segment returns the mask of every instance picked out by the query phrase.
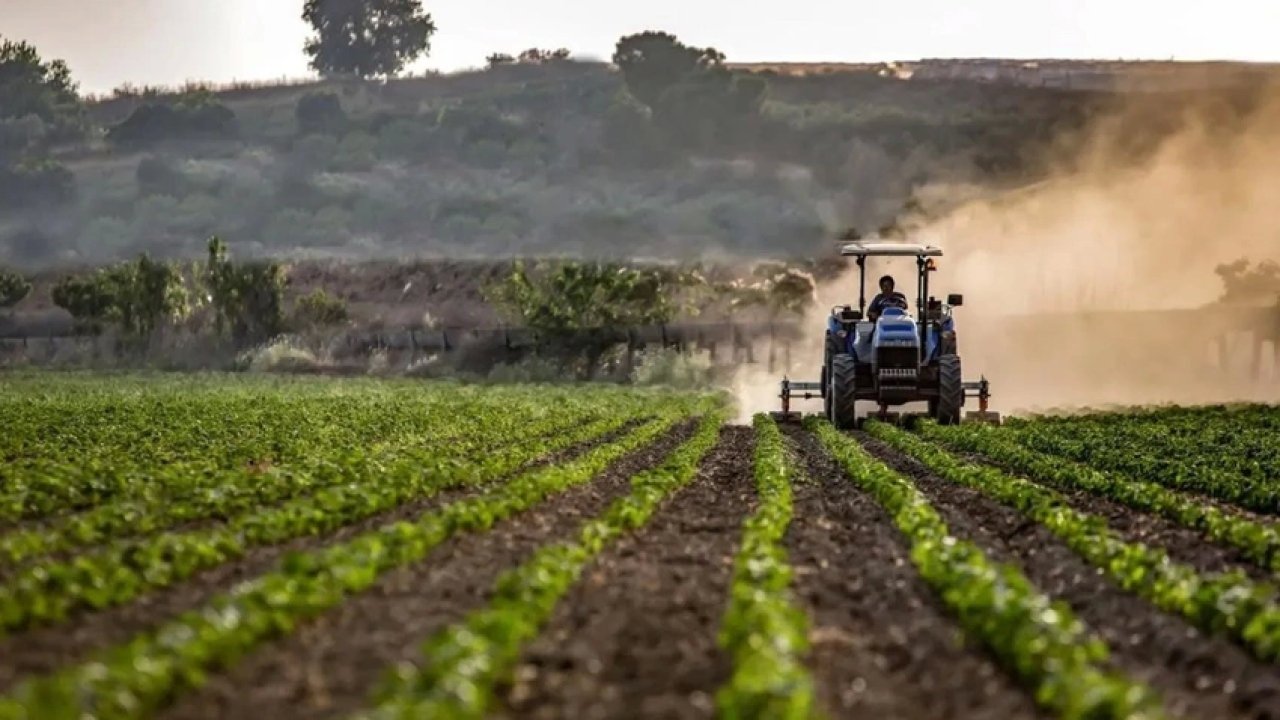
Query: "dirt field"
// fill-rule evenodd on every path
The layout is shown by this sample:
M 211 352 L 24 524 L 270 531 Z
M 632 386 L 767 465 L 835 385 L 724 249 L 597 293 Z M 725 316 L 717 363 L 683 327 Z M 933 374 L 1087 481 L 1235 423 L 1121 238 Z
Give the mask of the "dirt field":
M 198 388 L 185 397 L 208 417 L 200 433 L 190 434 L 171 390 L 140 390 L 153 404 L 122 402 L 119 388 L 85 392 L 78 380 L 13 382 L 15 400 L 0 401 L 16 431 L 0 447 L 8 461 L 0 520 L 0 607 L 8 634 L 0 643 L 0 717 L 294 718 L 476 716 L 511 718 L 707 718 L 754 706 L 752 716 L 918 718 L 1071 718 L 1084 702 L 1094 717 L 1280 718 L 1280 668 L 1275 665 L 1273 564 L 1259 548 L 1279 536 L 1273 515 L 1228 498 L 1257 471 L 1213 453 L 1244 453 L 1268 463 L 1274 452 L 1275 408 L 1176 410 L 1133 416 L 1130 461 L 1166 453 L 1159 463 L 1188 463 L 1176 482 L 1118 472 L 1092 428 L 1114 420 L 1020 421 L 1000 430 L 872 427 L 842 434 L 819 422 L 777 428 L 761 417 L 753 427 L 722 424 L 714 401 L 625 392 L 578 401 L 530 389 L 454 393 L 340 381 L 295 381 L 284 387 Z M 254 404 L 277 403 L 279 420 L 254 430 L 288 473 L 243 475 L 235 458 L 258 446 L 232 429 Z M 119 481 L 102 479 L 90 496 L 51 459 L 77 446 L 89 467 L 123 466 Z M 1237 438 L 1217 449 L 1162 451 L 1191 421 Z M 353 423 L 399 395 L 403 412 L 375 427 L 312 419 L 338 401 Z M 1068 436 L 1099 444 L 1091 466 L 1040 450 Z M 1177 577 L 1194 600 L 1170 601 L 1170 586 L 1119 569 L 1147 552 L 1151 577 Z M 429 476 L 445 484 L 382 502 L 383 487 Z M 108 520 L 125 507 L 150 514 L 151 527 L 111 525 Z M 1010 612 L 1009 607 L 1055 601 L 1055 616 Z M 1194 493 L 1187 486 L 1212 465 L 1217 484 Z M 977 589 L 994 577 L 1006 599 L 989 603 Z M 1059 645 L 1082 665 L 1058 679 Z M 453 430 L 438 424 L 464 408 L 474 419 Z M 1046 459 L 1061 472 L 1039 476 L 1022 464 Z M 947 531 L 940 546 L 920 530 L 931 522 Z M 1222 533 L 1192 516 L 1217 512 Z M 67 408 L 79 408 L 75 434 L 67 434 Z M 160 413 L 172 423 L 135 435 Z M 803 630 L 799 646 L 779 641 L 794 627 Z M 230 473 L 203 494 L 208 472 Z M 1248 488 L 1271 487 L 1264 471 Z M 373 456 L 343 455 L 363 444 Z M 150 480 L 130 486 L 130 472 Z

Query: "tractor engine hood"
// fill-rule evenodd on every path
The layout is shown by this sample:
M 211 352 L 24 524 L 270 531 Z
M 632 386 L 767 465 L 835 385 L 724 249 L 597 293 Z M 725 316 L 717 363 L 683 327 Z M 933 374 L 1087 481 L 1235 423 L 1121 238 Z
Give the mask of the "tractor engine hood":
M 877 320 L 874 338 L 876 347 L 918 347 L 919 341 L 918 327 L 914 319 L 900 310 L 892 308 L 887 310 Z

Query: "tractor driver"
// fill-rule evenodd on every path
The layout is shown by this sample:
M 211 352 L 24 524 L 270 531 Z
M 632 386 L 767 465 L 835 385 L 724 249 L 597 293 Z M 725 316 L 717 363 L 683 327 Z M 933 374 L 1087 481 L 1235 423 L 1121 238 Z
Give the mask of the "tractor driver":
M 868 309 L 868 318 L 871 322 L 875 322 L 887 307 L 898 307 L 905 310 L 909 307 L 906 297 L 901 293 L 895 291 L 895 282 L 893 277 L 888 274 L 879 279 L 879 285 L 881 292 L 874 297 Z

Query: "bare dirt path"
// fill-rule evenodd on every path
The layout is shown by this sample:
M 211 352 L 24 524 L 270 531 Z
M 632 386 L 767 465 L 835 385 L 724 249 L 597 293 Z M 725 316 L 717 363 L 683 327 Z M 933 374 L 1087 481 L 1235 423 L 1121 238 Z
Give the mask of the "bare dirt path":
M 879 504 L 856 486 L 810 433 L 788 429 L 788 436 L 809 479 L 796 485 L 795 514 L 787 540 L 791 561 L 796 570 L 795 589 L 812 618 L 812 668 L 820 700 L 834 717 L 935 720 L 939 718 L 1009 719 L 1042 717 L 1030 697 L 979 648 L 967 647 L 959 628 L 913 567 L 904 539 Z
M 613 718 L 708 718 L 714 716 L 714 693 L 731 674 L 730 660 L 717 648 L 716 637 L 728 601 L 733 559 L 739 547 L 742 523 L 753 508 L 755 494 L 752 470 L 753 430 L 727 426 L 693 482 L 667 501 L 644 529 L 610 547 L 586 569 L 580 583 L 562 600 L 547 628 L 525 651 L 513 686 L 504 690 L 505 709 L 496 715 L 507 718 L 574 718 L 578 720 Z
M 1181 618 L 1163 613 L 1142 599 L 1115 586 L 1042 526 L 976 491 L 949 482 L 869 436 L 858 435 L 869 451 L 912 479 L 929 498 L 957 536 L 976 542 L 996 559 L 1018 565 L 1043 592 L 1068 603 L 1083 621 L 1109 643 L 1117 667 L 1150 684 L 1162 695 L 1169 712 L 1184 718 L 1280 718 L 1280 668 L 1257 661 L 1226 639 L 1201 633 Z
M 452 538 L 417 564 L 388 573 L 372 587 L 281 640 L 264 647 L 160 715 L 163 720 L 260 717 L 282 720 L 343 717 L 367 705 L 379 681 L 397 663 L 418 661 L 421 644 L 432 634 L 487 604 L 499 575 L 531 556 L 542 545 L 572 537 L 583 522 L 603 512 L 611 502 L 629 492 L 631 475 L 658 463 L 693 432 L 694 423 L 686 423 L 656 443 L 617 462 L 594 481 L 561 494 L 482 533 L 468 533 Z

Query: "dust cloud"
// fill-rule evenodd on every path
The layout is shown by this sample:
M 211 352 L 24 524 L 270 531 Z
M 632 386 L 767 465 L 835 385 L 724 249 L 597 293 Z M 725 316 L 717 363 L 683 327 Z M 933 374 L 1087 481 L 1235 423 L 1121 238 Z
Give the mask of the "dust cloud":
M 933 296 L 962 291 L 966 302 L 956 313 L 966 377 L 992 380 L 995 409 L 1007 413 L 1124 405 L 1280 399 L 1280 359 L 1272 340 L 1248 329 L 1269 317 L 1251 309 L 1212 307 L 1223 291 L 1215 266 L 1242 258 L 1280 260 L 1280 91 L 1254 91 L 1245 108 L 1224 109 L 1221 95 L 1170 104 L 1164 128 L 1140 137 L 1154 100 L 1148 96 L 1101 116 L 1051 158 L 1045 179 L 1028 187 L 972 197 L 972 188 L 921 188 L 920 197 L 952 199 L 950 208 L 930 217 L 907 218 L 914 239 L 941 246 L 946 253 L 930 283 Z M 792 370 L 805 380 L 820 367 L 822 320 L 833 304 L 857 301 L 857 271 L 852 270 L 820 291 L 821 300 L 804 325 L 816 335 L 803 341 Z M 744 411 L 776 408 L 777 380 L 744 369 L 734 384 Z M 895 271 L 901 289 L 914 296 L 912 261 L 893 261 L 892 267 L 869 269 L 869 286 L 883 269 Z M 1148 146 L 1134 152 L 1134 133 Z M 817 412 L 817 402 L 802 408 Z

